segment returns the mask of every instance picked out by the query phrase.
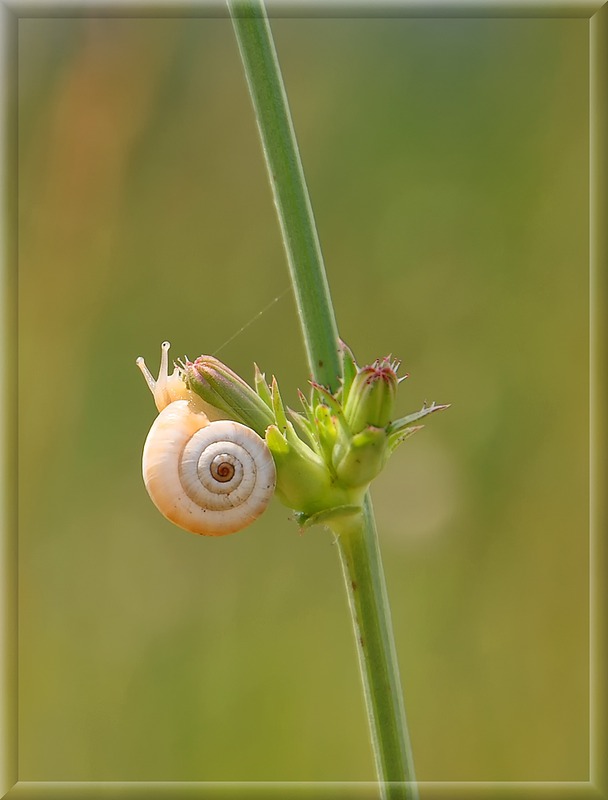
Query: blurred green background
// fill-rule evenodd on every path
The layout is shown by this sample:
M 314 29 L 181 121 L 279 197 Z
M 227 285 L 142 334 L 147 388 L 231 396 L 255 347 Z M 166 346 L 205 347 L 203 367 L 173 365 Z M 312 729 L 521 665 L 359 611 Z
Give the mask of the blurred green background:
M 322 528 L 302 535 L 278 502 L 242 534 L 214 540 L 188 535 L 163 520 L 147 497 L 140 476 L 141 449 L 156 409 L 134 361 L 141 354 L 156 371 L 162 339 L 170 339 L 174 355 L 212 353 L 289 284 L 257 132 L 231 27 L 226 19 L 66 19 L 19 20 L 20 674 L 21 780 L 372 780 L 374 776 L 354 648 L 337 554 Z M 419 780 L 586 780 L 588 759 L 588 209 L 587 20 L 274 19 L 273 26 L 323 247 L 341 334 L 362 362 L 392 352 L 411 376 L 402 388 L 399 412 L 416 411 L 425 399 L 453 403 L 397 453 L 373 490 Z M 289 292 L 219 354 L 249 380 L 253 361 L 277 378 L 290 405 L 309 379 L 293 301 Z

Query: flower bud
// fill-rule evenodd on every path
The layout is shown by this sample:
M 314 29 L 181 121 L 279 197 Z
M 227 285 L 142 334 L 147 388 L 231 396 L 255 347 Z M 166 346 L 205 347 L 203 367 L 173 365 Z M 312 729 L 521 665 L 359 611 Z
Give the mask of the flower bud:
M 270 425 L 266 433 L 266 441 L 274 459 L 277 470 L 276 493 L 283 503 L 301 514 L 302 518 L 306 518 L 325 509 L 352 503 L 351 494 L 337 486 L 325 462 L 297 437 L 292 425 L 288 423 L 284 434 L 276 425 Z
M 331 460 L 331 454 L 337 438 L 338 432 L 338 426 L 328 407 L 322 404 L 318 404 L 315 410 L 316 435 L 323 451 L 326 455 L 328 461 Z
M 392 362 L 386 358 L 382 360 L 376 360 L 373 364 L 360 368 L 354 378 L 350 387 L 344 408 L 344 416 L 352 434 L 356 434 L 371 426 L 377 428 L 385 428 L 392 419 L 398 384 L 398 379 L 396 373 L 398 362 Z
M 211 356 L 201 356 L 193 362 L 187 362 L 183 368 L 185 381 L 189 389 L 197 394 L 208 403 L 226 412 L 232 418 L 246 425 L 263 437 L 268 426 L 274 422 L 273 413 L 260 396 L 239 376 L 219 360 Z
M 335 452 L 334 465 L 338 479 L 345 485 L 349 487 L 355 487 L 367 485 L 381 472 L 390 453 L 388 446 L 388 437 L 385 429 L 370 426 L 352 437 L 348 443 L 347 447 Z

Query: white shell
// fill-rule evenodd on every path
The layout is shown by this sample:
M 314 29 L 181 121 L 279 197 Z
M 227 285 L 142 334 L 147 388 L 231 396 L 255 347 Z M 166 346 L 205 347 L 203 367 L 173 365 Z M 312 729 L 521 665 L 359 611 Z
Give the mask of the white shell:
M 194 533 L 212 536 L 221 536 L 241 530 L 254 521 L 265 509 L 273 494 L 275 486 L 275 465 L 266 444 L 254 431 L 236 422 L 228 420 L 209 422 L 204 414 L 192 412 L 188 400 L 177 400 L 165 407 L 153 424 L 146 441 L 143 454 L 143 477 L 149 496 L 164 516 L 179 526 Z M 222 472 L 227 473 L 222 480 Z
M 254 521 L 266 508 L 274 492 L 276 477 L 274 461 L 263 439 L 246 426 L 231 420 L 210 421 L 201 408 L 198 397 L 177 384 L 167 389 L 167 359 L 168 343 L 163 343 L 163 356 L 159 378 L 155 382 L 141 358 L 138 362 L 155 397 L 160 413 L 152 425 L 144 446 L 142 467 L 145 486 L 153 502 L 166 518 L 188 531 L 209 536 L 220 536 L 240 531 Z

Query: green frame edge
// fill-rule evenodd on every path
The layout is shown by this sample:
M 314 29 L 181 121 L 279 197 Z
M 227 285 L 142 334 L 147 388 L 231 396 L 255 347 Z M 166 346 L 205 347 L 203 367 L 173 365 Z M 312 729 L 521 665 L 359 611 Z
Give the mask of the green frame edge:
M 144 4 L 119 0 L 107 3 L 78 1 L 53 3 L 42 0 L 0 1 L 0 560 L 0 800 L 95 800 L 103 798 L 154 800 L 258 798 L 327 798 L 333 800 L 376 800 L 376 783 L 334 782 L 38 782 L 18 781 L 18 567 L 17 462 L 18 455 L 17 342 L 18 279 L 17 212 L 18 179 L 17 168 L 17 36 L 20 17 L 97 15 L 102 16 L 180 16 L 223 17 L 228 15 L 223 3 L 178 2 L 169 4 L 163 0 Z M 590 673 L 590 757 L 589 782 L 419 782 L 421 800 L 506 800 L 528 798 L 535 800 L 608 799 L 608 687 L 608 634 L 607 630 L 608 582 L 605 567 L 608 563 L 608 453 L 606 413 L 608 406 L 608 41 L 608 0 L 561 2 L 529 0 L 467 0 L 404 0 L 400 3 L 378 1 L 372 6 L 347 1 L 338 3 L 268 2 L 269 16 L 340 16 L 585 18 L 589 20 L 590 238 Z

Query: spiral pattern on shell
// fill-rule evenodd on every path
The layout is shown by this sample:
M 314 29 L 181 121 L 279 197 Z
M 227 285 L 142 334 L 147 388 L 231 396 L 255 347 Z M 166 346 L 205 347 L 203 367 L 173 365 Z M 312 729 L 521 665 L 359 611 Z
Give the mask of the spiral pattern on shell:
M 203 535 L 220 536 L 241 530 L 255 520 L 265 509 L 273 494 L 276 480 L 274 461 L 265 443 L 254 431 L 239 423 L 228 420 L 210 422 L 204 414 L 194 411 L 187 400 L 178 400 L 167 405 L 156 419 L 146 440 L 143 457 L 143 478 L 150 497 L 164 516 L 186 530 Z

